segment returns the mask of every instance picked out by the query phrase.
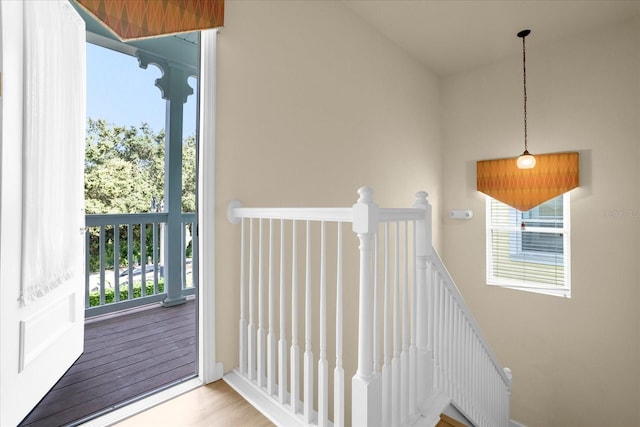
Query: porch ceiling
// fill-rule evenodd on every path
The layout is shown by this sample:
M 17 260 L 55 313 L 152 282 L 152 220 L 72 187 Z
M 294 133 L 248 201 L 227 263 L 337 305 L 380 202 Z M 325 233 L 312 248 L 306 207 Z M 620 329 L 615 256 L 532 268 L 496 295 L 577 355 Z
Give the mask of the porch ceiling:
M 101 24 L 89 13 L 72 1 L 71 3 L 85 22 L 88 35 L 86 41 L 96 43 L 108 48 L 115 50 L 134 56 L 137 50 L 142 50 L 159 57 L 197 69 L 198 53 L 197 45 L 198 37 L 197 33 L 187 33 L 163 37 L 145 39 L 123 43 L 110 31 Z

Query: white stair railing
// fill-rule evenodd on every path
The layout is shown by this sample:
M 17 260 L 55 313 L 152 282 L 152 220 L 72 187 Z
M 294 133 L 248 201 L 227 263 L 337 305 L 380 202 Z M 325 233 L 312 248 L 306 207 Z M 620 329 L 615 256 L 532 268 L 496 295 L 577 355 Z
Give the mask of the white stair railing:
M 435 425 L 437 415 L 448 405 L 453 405 L 472 423 L 479 426 L 507 426 L 509 422 L 510 373 L 502 370 L 431 242 L 431 209 L 425 192 L 419 192 L 414 207 L 403 209 L 381 209 L 372 201 L 372 189 L 361 188 L 357 203 L 350 208 L 242 208 L 238 202 L 230 203 L 228 212 L 231 222 L 241 223 L 239 365 L 226 379 L 278 424 L 380 426 Z M 346 420 L 344 356 L 344 289 L 356 284 L 343 282 L 343 225 L 350 222 L 359 242 L 358 325 L 357 367 L 351 382 L 351 420 Z M 328 388 L 331 364 L 333 368 L 333 388 Z M 335 354 L 329 354 L 328 342 L 335 342 Z M 335 327 L 330 329 L 328 319 L 335 315 Z
M 345 414 L 344 375 L 342 345 L 343 341 L 342 222 L 351 222 L 351 208 L 308 209 L 266 209 L 242 208 L 235 202 L 229 207 L 230 219 L 241 224 L 239 355 L 239 365 L 234 373 L 274 405 L 281 414 L 273 417 L 284 425 L 293 422 L 300 425 L 344 425 Z M 335 261 L 328 260 L 328 234 L 338 243 L 330 249 Z M 335 353 L 330 356 L 328 352 L 328 340 L 335 340 Z M 330 360 L 333 361 L 333 389 L 329 389 Z M 330 307 L 327 303 L 328 292 L 335 296 L 335 304 Z M 329 330 L 329 316 L 335 316 L 335 329 Z M 335 279 L 328 277 L 329 270 L 335 271 Z M 330 415 L 330 398 L 333 409 Z M 319 328 L 315 330 L 316 320 Z
M 433 368 L 433 392 L 445 394 L 460 412 L 479 426 L 508 426 L 510 417 L 509 401 L 511 382 L 511 374 L 509 368 L 502 369 L 462 298 L 452 279 L 438 255 L 434 251 L 427 264 L 429 301 L 428 320 L 428 350 Z

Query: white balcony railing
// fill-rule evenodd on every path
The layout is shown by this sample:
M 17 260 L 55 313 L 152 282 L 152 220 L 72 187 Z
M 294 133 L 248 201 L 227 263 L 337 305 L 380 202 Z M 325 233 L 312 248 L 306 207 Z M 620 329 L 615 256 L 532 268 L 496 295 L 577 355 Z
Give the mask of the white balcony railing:
M 86 229 L 85 250 L 85 306 L 86 318 L 164 300 L 169 284 L 164 281 L 164 241 L 163 230 L 167 220 L 167 213 L 137 213 L 135 214 L 102 214 L 86 215 L 85 220 Z M 183 295 L 193 294 L 197 286 L 197 274 L 191 274 L 196 270 L 192 263 L 197 259 L 197 233 L 194 233 L 196 217 L 195 213 L 182 213 L 182 253 L 181 287 Z

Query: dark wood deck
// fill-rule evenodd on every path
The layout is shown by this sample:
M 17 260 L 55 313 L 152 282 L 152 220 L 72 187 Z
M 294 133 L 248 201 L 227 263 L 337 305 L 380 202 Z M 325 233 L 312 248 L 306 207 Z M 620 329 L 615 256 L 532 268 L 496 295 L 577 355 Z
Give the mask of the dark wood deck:
M 53 426 L 74 425 L 119 407 L 136 399 L 197 374 L 196 345 L 196 302 L 189 299 L 186 304 L 166 308 L 156 305 L 118 315 L 89 320 L 85 326 L 85 351 L 69 370 L 25 419 L 19 426 Z

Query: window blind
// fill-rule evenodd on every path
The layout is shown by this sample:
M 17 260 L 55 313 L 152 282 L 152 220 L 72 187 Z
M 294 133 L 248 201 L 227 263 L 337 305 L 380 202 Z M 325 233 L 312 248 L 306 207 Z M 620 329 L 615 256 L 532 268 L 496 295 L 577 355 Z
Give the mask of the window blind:
M 553 291 L 558 291 L 565 296 L 570 288 L 570 238 L 569 193 L 565 193 L 527 211 L 522 212 L 486 195 L 487 241 L 487 283 L 492 285 Z

